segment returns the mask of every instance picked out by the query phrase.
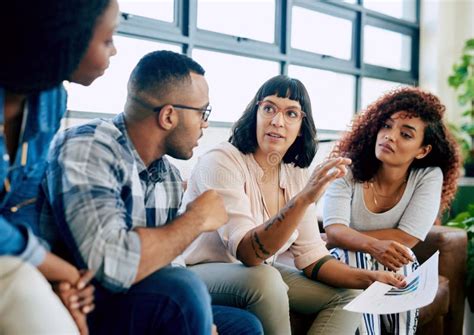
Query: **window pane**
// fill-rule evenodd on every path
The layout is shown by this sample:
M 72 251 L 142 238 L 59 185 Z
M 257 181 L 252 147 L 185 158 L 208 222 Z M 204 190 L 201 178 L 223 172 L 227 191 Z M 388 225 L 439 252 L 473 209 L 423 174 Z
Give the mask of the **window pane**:
M 170 22 L 174 22 L 174 0 L 139 0 L 141 1 L 133 0 L 119 0 L 119 6 L 121 11 L 132 14 L 160 20 Z
M 210 102 L 213 108 L 210 118 L 211 121 L 221 121 L 234 122 L 240 117 L 243 111 L 255 94 L 260 86 L 268 79 L 279 73 L 279 63 L 239 56 L 196 49 L 193 52 L 193 58 L 203 66 L 206 71 L 206 77 L 209 84 L 210 94 Z
M 311 99 L 314 120 L 317 128 L 340 130 L 344 130 L 351 120 L 354 113 L 355 85 L 355 79 L 353 76 L 315 69 L 291 65 L 289 68 L 289 75 L 302 81 L 307 89 Z
M 349 60 L 351 56 L 352 24 L 349 20 L 339 18 L 303 8 L 295 6 L 292 12 L 292 27 L 291 46 L 295 48 Z
M 197 26 L 202 29 L 214 31 L 221 33 L 274 43 L 275 7 L 275 0 L 241 0 L 237 1 L 233 0 L 198 0 L 197 19 Z
M 104 113 L 112 113 L 116 114 L 122 111 L 126 100 L 128 79 L 131 72 L 142 56 L 152 51 L 165 49 L 177 52 L 181 52 L 178 46 L 147 41 L 120 36 L 114 36 L 114 40 L 117 50 L 117 55 L 111 58 L 109 67 L 103 76 L 97 79 L 88 87 L 72 83 L 66 86 L 69 94 L 68 103 L 68 109 L 78 111 L 88 111 Z
M 364 0 L 363 3 L 366 8 L 388 15 L 398 18 L 403 19 L 414 22 L 416 21 L 416 0 L 389 0 L 391 1 L 383 0 Z
M 364 31 L 364 62 L 370 64 L 406 71 L 410 71 L 411 67 L 411 37 L 403 34 L 382 29 L 372 26 L 365 26 Z
M 361 97 L 361 106 L 364 110 L 368 105 L 372 103 L 385 93 L 397 87 L 408 86 L 403 84 L 396 82 L 381 80 L 370 78 L 362 78 Z

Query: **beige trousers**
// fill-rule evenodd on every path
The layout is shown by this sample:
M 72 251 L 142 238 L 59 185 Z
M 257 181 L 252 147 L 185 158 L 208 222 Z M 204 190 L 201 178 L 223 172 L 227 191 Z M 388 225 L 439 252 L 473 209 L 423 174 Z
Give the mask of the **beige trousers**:
M 72 318 L 57 296 L 52 290 L 51 286 L 38 270 L 29 264 L 23 262 L 17 258 L 2 256 L 0 258 L 0 335 L 54 335 L 79 334 L 78 330 Z
M 289 309 L 305 314 L 316 315 L 308 334 L 320 334 L 343 335 L 354 334 L 361 318 L 360 314 L 349 312 L 341 309 L 360 292 L 353 290 L 335 288 L 309 279 L 299 270 L 279 264 L 273 266 L 267 265 L 261 265 L 253 267 L 247 267 L 241 264 L 223 263 L 208 263 L 188 267 L 199 276 L 206 284 L 211 295 L 213 304 L 233 306 L 245 309 L 255 314 L 261 321 L 266 335 L 291 335 L 289 315 Z

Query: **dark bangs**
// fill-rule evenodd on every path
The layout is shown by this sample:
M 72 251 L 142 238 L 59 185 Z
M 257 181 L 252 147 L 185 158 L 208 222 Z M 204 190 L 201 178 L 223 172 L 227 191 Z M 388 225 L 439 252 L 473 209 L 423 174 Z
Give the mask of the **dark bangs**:
M 301 129 L 301 134 L 290 147 L 283 158 L 283 163 L 292 163 L 298 167 L 305 168 L 310 165 L 316 153 L 317 149 L 316 129 L 312 114 L 311 104 L 307 90 L 299 80 L 284 75 L 280 75 L 272 78 L 265 82 L 259 89 L 254 97 L 250 102 L 240 118 L 233 124 L 231 135 L 228 141 L 245 154 L 253 153 L 256 151 L 258 144 L 256 137 L 256 125 L 257 103 L 266 97 L 275 95 L 281 98 L 287 98 L 299 102 L 306 115 L 302 120 Z
M 291 100 L 298 101 L 302 107 L 303 111 L 306 112 L 305 108 L 303 108 L 305 101 L 309 99 L 306 91 L 303 85 L 299 80 L 290 78 L 286 76 L 278 76 L 269 80 L 261 87 L 261 91 L 257 93 L 259 100 L 263 100 L 265 97 L 275 95 L 281 98 L 288 98 Z

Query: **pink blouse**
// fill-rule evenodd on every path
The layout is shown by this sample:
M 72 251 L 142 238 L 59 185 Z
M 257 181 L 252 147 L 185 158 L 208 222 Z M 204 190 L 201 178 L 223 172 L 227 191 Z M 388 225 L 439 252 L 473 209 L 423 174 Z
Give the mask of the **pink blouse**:
M 184 253 L 185 262 L 190 265 L 213 262 L 239 262 L 236 257 L 238 245 L 247 232 L 265 222 L 269 219 L 264 207 L 262 194 L 258 183 L 264 172 L 255 160 L 252 154 L 244 155 L 230 143 L 224 142 L 202 156 L 193 170 L 183 200 L 182 209 L 200 194 L 209 189 L 214 189 L 222 196 L 229 216 L 229 221 L 215 232 L 203 233 L 192 243 Z M 293 258 L 295 266 L 299 269 L 303 269 L 329 253 L 325 246 L 325 242 L 321 239 L 317 221 L 316 208 L 313 203 L 308 208 L 297 228 L 285 245 L 277 253 L 277 257 L 283 253 Z M 284 189 L 285 201 L 287 202 L 304 188 L 309 177 L 308 169 L 302 169 L 289 164 L 282 164 L 280 172 L 280 187 Z

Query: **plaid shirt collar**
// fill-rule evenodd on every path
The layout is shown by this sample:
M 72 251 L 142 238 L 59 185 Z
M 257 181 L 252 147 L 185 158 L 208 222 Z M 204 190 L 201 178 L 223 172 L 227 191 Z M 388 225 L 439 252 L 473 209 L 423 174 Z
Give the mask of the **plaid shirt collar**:
M 121 113 L 112 119 L 114 124 L 120 131 L 123 135 L 127 143 L 126 143 L 132 152 L 137 166 L 138 173 L 141 179 L 148 183 L 150 181 L 154 183 L 164 181 L 171 170 L 171 166 L 168 160 L 164 156 L 152 162 L 147 168 L 144 163 L 130 138 L 128 134 L 126 125 L 125 120 L 124 113 Z

